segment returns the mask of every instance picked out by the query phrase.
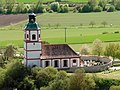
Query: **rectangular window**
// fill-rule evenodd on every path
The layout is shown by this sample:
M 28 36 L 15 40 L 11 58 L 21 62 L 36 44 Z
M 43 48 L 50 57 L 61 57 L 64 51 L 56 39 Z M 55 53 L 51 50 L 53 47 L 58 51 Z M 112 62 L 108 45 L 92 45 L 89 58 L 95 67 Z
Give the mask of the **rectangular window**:
M 73 60 L 73 63 L 76 63 L 76 60 Z
M 50 65 L 50 61 L 45 61 L 45 67 L 49 66 Z
M 59 67 L 59 64 L 58 60 L 55 60 L 54 63 L 54 67 Z
M 68 60 L 63 60 L 63 67 L 68 67 Z

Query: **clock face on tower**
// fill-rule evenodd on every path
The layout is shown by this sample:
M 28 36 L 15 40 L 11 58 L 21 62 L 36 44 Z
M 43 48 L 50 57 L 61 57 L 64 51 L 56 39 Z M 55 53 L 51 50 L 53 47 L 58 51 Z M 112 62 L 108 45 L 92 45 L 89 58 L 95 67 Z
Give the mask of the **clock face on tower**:
M 29 21 L 26 25 L 25 27 L 24 34 L 25 35 L 24 38 L 24 64 L 28 67 L 36 66 L 40 66 L 41 64 L 40 58 L 41 52 L 41 48 L 40 33 L 40 28 L 38 24 L 36 22 L 36 17 L 35 19 L 36 15 L 33 13 L 29 15 Z

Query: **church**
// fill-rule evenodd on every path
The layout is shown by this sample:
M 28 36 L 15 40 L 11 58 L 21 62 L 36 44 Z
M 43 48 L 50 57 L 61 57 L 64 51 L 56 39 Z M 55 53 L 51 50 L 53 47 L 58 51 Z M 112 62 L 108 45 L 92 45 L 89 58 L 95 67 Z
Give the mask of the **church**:
M 29 15 L 29 21 L 26 25 L 24 31 L 24 65 L 27 67 L 31 67 L 36 66 L 43 67 L 52 66 L 56 68 L 61 69 L 73 67 L 81 67 L 83 66 L 83 62 L 80 58 L 79 54 L 76 53 L 69 45 L 65 44 L 42 44 L 41 35 L 41 29 L 37 23 L 36 20 L 36 15 L 33 13 Z

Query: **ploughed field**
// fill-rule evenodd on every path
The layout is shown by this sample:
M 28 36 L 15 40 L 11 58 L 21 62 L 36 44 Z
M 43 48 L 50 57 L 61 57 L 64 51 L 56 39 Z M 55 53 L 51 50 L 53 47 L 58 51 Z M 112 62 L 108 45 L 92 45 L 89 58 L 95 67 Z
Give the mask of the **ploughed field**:
M 0 15 L 0 26 L 5 26 L 15 24 L 19 22 L 27 19 L 27 15 L 25 14 L 14 14 L 16 15 L 10 14 L 12 15 Z
M 42 40 L 52 44 L 61 44 L 65 43 L 71 44 L 77 47 L 76 45 L 79 44 L 91 43 L 96 39 L 101 39 L 102 41 L 109 42 L 120 42 L 120 17 L 119 19 L 120 14 L 119 12 L 115 12 L 111 13 L 101 12 L 103 13 L 74 13 L 76 14 L 72 13 L 63 14 L 53 13 L 51 14 L 47 13 L 40 15 L 37 16 L 37 22 L 40 24 L 41 28 L 41 36 Z M 0 47 L 4 47 L 9 44 L 13 44 L 19 46 L 19 47 L 23 47 L 23 37 L 25 23 L 27 23 L 27 21 L 26 20 L 19 23 L 3 27 L 0 28 Z M 96 24 L 92 26 L 88 24 L 92 21 L 96 22 L 94 23 Z M 104 21 L 107 22 L 107 25 L 103 25 L 100 23 Z M 66 42 L 65 41 L 65 27 L 66 29 Z M 27 15 L 26 18 L 28 18 Z M 16 20 L 18 20 L 17 18 Z M 112 23 L 112 27 L 111 25 Z M 79 47 L 78 48 L 79 50 Z

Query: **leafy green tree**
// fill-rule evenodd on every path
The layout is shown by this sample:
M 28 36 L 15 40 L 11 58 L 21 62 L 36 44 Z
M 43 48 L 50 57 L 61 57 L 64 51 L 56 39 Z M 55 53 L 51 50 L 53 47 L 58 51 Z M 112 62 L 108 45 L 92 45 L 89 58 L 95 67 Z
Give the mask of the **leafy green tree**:
M 5 8 L 7 11 L 6 12 L 7 14 L 11 14 L 13 10 L 14 6 L 15 8 L 16 0 L 5 0 Z
M 3 0 L 1 0 L 0 3 L 0 14 L 3 14 L 4 12 L 4 5 Z
M 120 10 L 120 0 L 118 0 L 115 6 L 116 10 Z
M 67 73 L 64 71 L 59 71 L 56 76 L 55 80 L 49 84 L 49 90 L 69 90 L 69 84 L 70 86 L 69 81 L 70 83 L 68 76 L 67 78 Z
M 29 77 L 25 77 L 24 79 L 19 85 L 17 89 L 18 90 L 35 90 L 36 88 L 34 84 L 34 80 L 30 79 Z
M 85 82 L 85 73 L 83 72 L 86 72 L 82 69 L 78 70 L 77 69 L 73 75 L 71 75 L 70 80 L 70 90 L 83 90 L 83 89 L 85 85 L 84 86 Z
M 3 77 L 2 84 L 1 86 L 0 84 L 1 88 L 17 88 L 19 84 L 27 74 L 27 71 L 23 64 L 19 61 L 12 60 L 12 61 L 5 65 L 4 69 L 0 72 Z
M 102 41 L 98 39 L 97 39 L 93 42 L 93 46 L 92 50 L 93 54 L 100 56 L 103 52 L 103 48 Z
M 34 9 L 33 12 L 38 13 L 43 13 L 44 12 L 44 8 L 42 4 L 41 0 L 39 0 L 35 6 L 34 5 Z
M 46 67 L 46 68 L 39 71 L 35 78 L 35 84 L 37 88 L 44 87 L 44 86 L 48 86 L 49 82 L 54 80 L 56 73 L 58 72 L 56 68 L 50 67 Z
M 68 13 L 68 6 L 65 6 L 61 5 L 59 9 L 59 13 Z
M 89 0 L 88 3 L 92 10 L 93 12 L 94 8 L 95 7 L 98 5 L 98 0 Z
M 103 11 L 105 11 L 105 7 L 107 3 L 107 0 L 100 0 L 98 5 L 103 8 Z
M 96 6 L 93 11 L 96 12 L 100 12 L 104 9 L 100 6 Z
M 92 9 L 90 5 L 88 4 L 87 4 L 83 6 L 82 11 L 83 13 L 87 13 L 92 11 Z
M 109 43 L 105 48 L 104 54 L 105 56 L 109 56 L 113 57 L 113 60 L 118 57 L 119 57 L 120 45 L 118 44 L 113 43 Z M 119 50 L 119 51 L 118 52 L 118 50 Z
M 115 10 L 115 6 L 111 5 L 108 9 L 107 12 L 114 12 Z
M 23 3 L 18 3 L 17 7 L 16 5 L 15 13 L 27 13 L 28 10 L 27 9 L 25 4 Z
M 57 2 L 53 2 L 52 4 L 51 2 L 50 8 L 51 6 L 51 10 L 55 11 L 53 12 L 58 12 L 60 7 L 59 3 Z
M 88 76 L 86 76 L 85 71 L 83 69 L 79 69 L 77 70 L 76 70 L 74 74 L 70 77 L 70 90 L 94 90 L 95 86 L 95 82 L 94 79 Z

